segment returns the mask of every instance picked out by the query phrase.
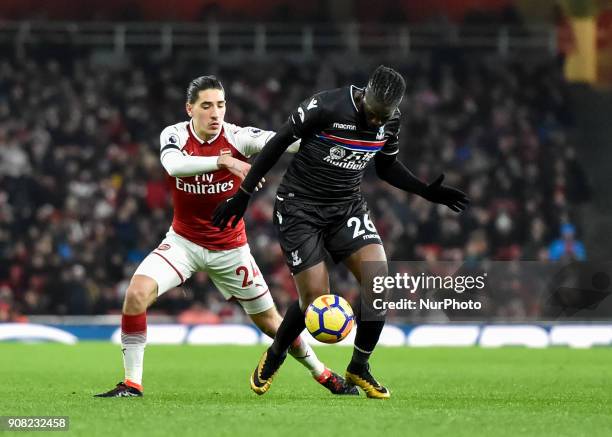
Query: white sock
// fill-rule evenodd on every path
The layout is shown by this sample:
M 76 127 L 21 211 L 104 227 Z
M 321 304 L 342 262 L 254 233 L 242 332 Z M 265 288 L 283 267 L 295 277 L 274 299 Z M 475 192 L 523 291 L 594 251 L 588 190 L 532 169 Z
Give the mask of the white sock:
M 147 336 L 146 313 L 135 315 L 129 315 L 123 314 L 122 318 L 121 333 L 121 341 L 125 374 L 125 380 L 137 385 L 138 390 L 142 390 L 143 362 Z
M 140 344 L 124 344 L 122 335 L 122 344 L 123 358 L 125 373 L 125 379 L 142 387 L 143 366 L 144 352 L 146 343 L 144 341 Z
M 305 339 L 303 333 L 291 346 L 288 353 L 309 370 L 313 377 L 318 378 L 325 370 L 325 366 L 318 358 L 315 353 Z

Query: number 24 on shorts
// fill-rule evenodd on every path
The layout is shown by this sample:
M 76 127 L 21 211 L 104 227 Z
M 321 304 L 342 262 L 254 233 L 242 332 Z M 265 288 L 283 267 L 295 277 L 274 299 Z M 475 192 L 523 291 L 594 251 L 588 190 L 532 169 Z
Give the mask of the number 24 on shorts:
M 249 278 L 249 270 L 247 266 L 241 264 L 236 270 L 236 275 L 241 276 L 239 275 L 243 274 L 243 278 L 242 287 L 246 288 L 253 284 L 253 280 Z M 256 265 L 251 262 L 251 269 L 253 273 L 252 277 L 254 278 L 259 277 L 260 273 Z

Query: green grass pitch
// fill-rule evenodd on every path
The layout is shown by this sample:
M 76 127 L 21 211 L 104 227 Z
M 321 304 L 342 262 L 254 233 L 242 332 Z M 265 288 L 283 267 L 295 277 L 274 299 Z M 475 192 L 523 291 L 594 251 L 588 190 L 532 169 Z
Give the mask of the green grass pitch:
M 315 383 L 301 366 L 289 357 L 268 394 L 258 397 L 249 390 L 248 378 L 264 347 L 216 346 L 148 346 L 145 357 L 145 398 L 93 399 L 92 394 L 112 388 L 123 376 L 121 353 L 117 345 L 90 342 L 76 345 L 0 343 L 0 415 L 59 415 L 71 417 L 69 434 L 88 436 L 190 435 L 231 436 L 389 436 L 608 436 L 612 435 L 612 348 L 577 350 L 558 348 L 535 350 L 519 348 L 490 349 L 470 348 L 379 348 L 372 360 L 374 374 L 391 389 L 392 398 L 386 401 L 370 400 L 364 396 L 348 398 L 333 397 Z M 317 349 L 322 361 L 342 372 L 350 355 L 350 348 L 329 347 Z

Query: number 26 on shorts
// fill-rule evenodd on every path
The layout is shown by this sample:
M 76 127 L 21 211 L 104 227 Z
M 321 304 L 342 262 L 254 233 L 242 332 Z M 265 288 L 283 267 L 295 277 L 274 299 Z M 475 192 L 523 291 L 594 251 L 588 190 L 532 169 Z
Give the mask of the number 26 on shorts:
M 353 238 L 357 238 L 365 234 L 366 230 L 370 232 L 377 233 L 376 229 L 368 214 L 367 213 L 363 215 L 363 226 L 365 229 L 362 228 L 362 221 L 357 217 L 351 217 L 347 223 L 347 227 L 351 228 L 354 227 Z

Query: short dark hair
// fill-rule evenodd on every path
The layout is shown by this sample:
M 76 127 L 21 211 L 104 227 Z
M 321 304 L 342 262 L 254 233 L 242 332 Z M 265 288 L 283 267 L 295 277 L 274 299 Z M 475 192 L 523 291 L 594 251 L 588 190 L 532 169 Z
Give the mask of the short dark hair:
M 381 65 L 371 74 L 367 87 L 372 95 L 378 102 L 387 106 L 398 106 L 405 92 L 406 84 L 402 75 L 393 69 L 382 65 Z
M 197 101 L 199 92 L 204 90 L 211 89 L 218 89 L 224 91 L 223 85 L 221 83 L 215 76 L 210 75 L 206 76 L 201 76 L 196 78 L 191 81 L 187 89 L 187 103 L 193 104 Z

